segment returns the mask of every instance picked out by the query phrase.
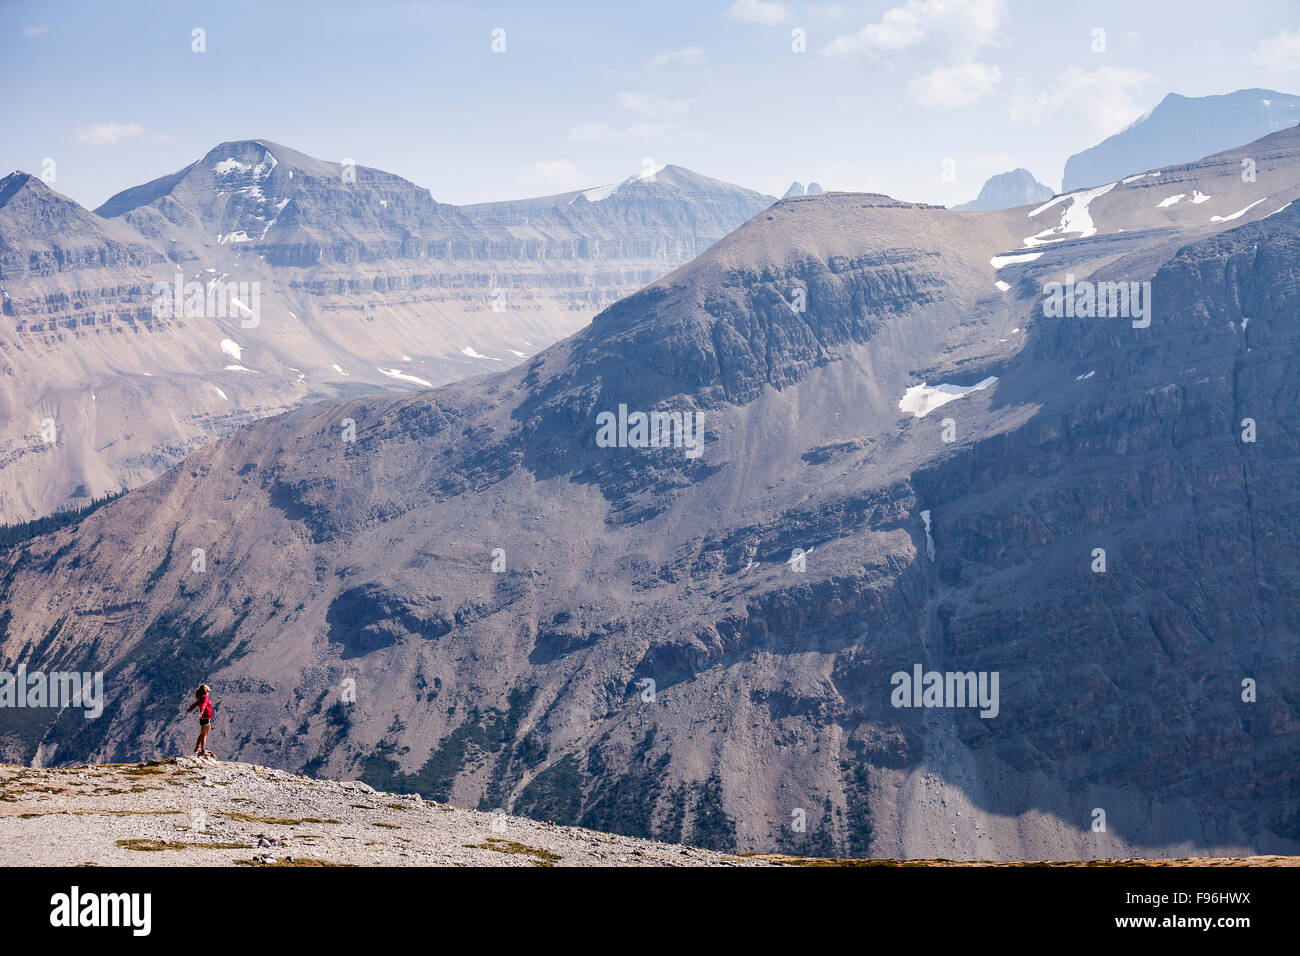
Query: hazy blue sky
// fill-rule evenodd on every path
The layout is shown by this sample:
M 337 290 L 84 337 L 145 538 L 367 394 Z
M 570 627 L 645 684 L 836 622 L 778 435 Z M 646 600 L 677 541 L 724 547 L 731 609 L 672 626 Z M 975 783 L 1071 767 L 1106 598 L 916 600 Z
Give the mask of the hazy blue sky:
M 0 2 L 0 75 L 6 91 L 0 169 L 40 172 L 43 158 L 56 160 L 56 188 L 92 208 L 122 188 L 177 170 L 225 140 L 264 137 L 316 156 L 383 168 L 430 188 L 436 199 L 459 203 L 541 194 L 622 180 L 648 157 L 779 195 L 792 179 L 945 204 L 972 199 L 986 176 L 1021 165 L 1057 189 L 1066 157 L 1134 121 L 1170 91 L 1199 96 L 1253 86 L 1300 93 L 1300 4 L 1297 0 L 1060 2 L 1041 0 L 900 0 L 808 3 L 744 0 L 644 3 L 347 2 L 6 2 Z M 206 53 L 191 52 L 193 28 L 206 31 Z M 505 30 L 505 52 L 492 52 L 493 29 Z M 954 160 L 956 181 L 943 179 L 944 160 Z M 806 52 L 795 52 L 794 30 L 804 31 Z M 1104 52 L 1094 52 L 1096 29 L 1105 30 Z

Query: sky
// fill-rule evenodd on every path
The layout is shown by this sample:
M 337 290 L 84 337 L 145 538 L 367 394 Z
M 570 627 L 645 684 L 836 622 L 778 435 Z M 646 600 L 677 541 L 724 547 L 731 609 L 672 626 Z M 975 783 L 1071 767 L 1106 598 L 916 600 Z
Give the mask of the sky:
M 899 0 L 805 3 L 768 0 L 665 2 L 317 2 L 0 1 L 0 77 L 6 89 L 0 171 L 54 169 L 54 188 L 92 209 L 122 189 L 177 171 L 226 140 L 265 138 L 320 158 L 378 167 L 427 187 L 439 201 L 458 204 L 547 194 L 621 181 L 646 163 L 669 163 L 778 196 L 793 180 L 948 205 L 972 199 L 992 174 L 1022 166 L 1057 190 L 1066 158 L 1132 123 L 1171 92 L 1200 97 L 1253 86 L 1300 94 L 1300 0 L 1061 2 L 1057 0 Z

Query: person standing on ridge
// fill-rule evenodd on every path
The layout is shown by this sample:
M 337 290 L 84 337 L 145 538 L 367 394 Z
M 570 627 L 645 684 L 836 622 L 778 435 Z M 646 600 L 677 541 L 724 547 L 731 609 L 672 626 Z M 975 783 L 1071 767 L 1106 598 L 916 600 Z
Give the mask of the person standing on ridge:
M 194 754 L 204 756 L 212 756 L 206 749 L 206 741 L 213 713 L 213 705 L 211 701 L 209 687 L 205 684 L 200 684 L 195 693 L 196 699 L 186 710 L 187 714 L 195 708 L 199 708 L 200 733 L 195 746 Z

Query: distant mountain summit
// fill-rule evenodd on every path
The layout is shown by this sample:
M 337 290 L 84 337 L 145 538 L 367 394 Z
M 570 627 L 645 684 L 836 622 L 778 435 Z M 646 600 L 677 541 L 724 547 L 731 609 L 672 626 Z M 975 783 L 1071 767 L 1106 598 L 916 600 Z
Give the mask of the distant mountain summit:
M 558 229 L 571 235 L 580 235 L 613 254 L 616 240 L 628 245 L 625 254 L 638 254 L 649 245 L 652 255 L 668 258 L 679 264 L 689 261 L 753 215 L 775 202 L 775 198 L 670 164 L 644 167 L 621 182 L 535 198 L 459 206 L 457 210 L 476 225 L 508 227 L 515 237 L 543 243 L 553 237 Z
M 82 269 L 146 266 L 164 261 L 162 255 L 132 230 L 102 219 L 51 188 L 39 177 L 18 170 L 0 180 L 0 279 L 7 282 L 4 299 L 6 315 L 17 316 L 14 298 L 20 296 L 20 281 L 33 277 L 49 278 Z M 108 290 L 100 288 L 79 292 L 76 299 L 82 309 Z M 71 296 L 74 282 L 59 279 L 64 296 Z
M 1122 131 L 1111 136 L 1099 144 L 1070 157 L 1065 165 L 1062 192 L 1111 182 L 1136 172 L 1189 161 L 1228 149 L 1300 123 L 1300 97 L 1263 89 L 1246 89 L 1227 94 L 1192 98 L 1170 93 L 1156 108 Z
M 811 181 L 805 189 L 804 185 L 798 181 L 794 181 L 781 198 L 785 199 L 803 196 L 811 196 L 822 195 L 825 191 L 819 183 Z
M 1029 171 L 1023 168 L 1018 168 L 1012 171 L 996 175 L 987 180 L 975 200 L 951 208 L 958 211 L 996 210 L 1045 201 L 1055 195 L 1052 189 L 1037 181 Z
M 428 190 L 391 173 L 353 164 L 322 161 L 265 139 L 222 143 L 185 169 L 113 196 L 95 211 L 99 216 L 128 223 L 145 236 L 197 251 L 219 245 L 232 252 L 252 252 L 272 266 L 309 266 L 409 258 L 445 257 L 452 237 L 462 244 L 470 258 L 484 258 L 484 248 L 505 237 L 476 228 L 454 206 L 436 202 Z

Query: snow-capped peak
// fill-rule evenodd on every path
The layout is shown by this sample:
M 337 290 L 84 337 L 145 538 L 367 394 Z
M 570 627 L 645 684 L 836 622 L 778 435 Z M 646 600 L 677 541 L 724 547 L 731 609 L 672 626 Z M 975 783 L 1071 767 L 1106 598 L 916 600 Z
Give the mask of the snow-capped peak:
M 666 164 L 653 165 L 648 161 L 639 171 L 629 178 L 628 182 L 635 181 L 652 181 L 658 173 L 662 171 L 666 168 Z
M 620 183 L 605 185 L 583 191 L 581 195 L 591 202 L 598 202 L 607 198 L 612 195 L 623 186 L 637 182 L 653 182 L 657 174 L 663 171 L 667 164 L 654 165 L 648 160 L 640 170 Z

